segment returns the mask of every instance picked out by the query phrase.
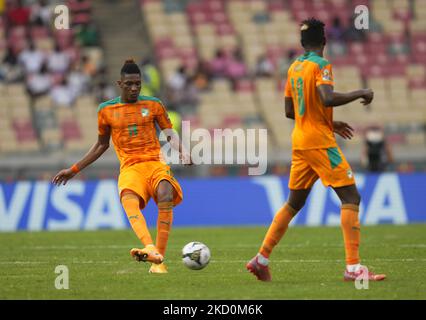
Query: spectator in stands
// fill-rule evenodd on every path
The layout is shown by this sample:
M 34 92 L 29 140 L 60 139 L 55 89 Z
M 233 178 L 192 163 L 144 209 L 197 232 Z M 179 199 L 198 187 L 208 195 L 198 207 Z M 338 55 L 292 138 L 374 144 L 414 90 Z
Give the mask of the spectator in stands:
M 233 54 L 232 58 L 229 59 L 226 65 L 226 75 L 232 82 L 234 84 L 236 80 L 243 78 L 247 76 L 247 69 L 243 60 L 242 53 L 241 55 L 241 50 L 237 49 L 236 49 Z
M 362 162 L 367 165 L 367 170 L 373 172 L 381 172 L 385 170 L 387 166 L 393 162 L 393 157 L 390 146 L 386 141 L 385 136 L 383 129 L 379 126 L 374 125 L 367 128 L 365 133 L 364 148 L 363 157 Z
M 94 92 L 96 99 L 97 103 L 101 103 L 112 99 L 116 97 L 116 91 L 114 87 L 108 83 L 106 79 L 99 81 L 94 90 Z
M 173 127 L 173 129 L 177 131 L 179 135 L 180 137 L 181 135 L 181 128 L 182 118 L 179 112 L 177 111 L 172 107 L 168 106 L 167 112 Z
M 327 33 L 328 49 L 328 51 L 331 56 L 342 55 L 345 53 L 345 43 L 344 45 L 345 38 L 345 29 L 341 22 L 340 18 L 336 16 L 333 20 L 332 26 L 330 28 Z
M 210 68 L 211 74 L 213 78 L 222 78 L 226 76 L 226 69 L 227 59 L 223 50 L 221 49 L 217 49 L 215 56 L 215 57 L 210 63 Z
M 48 94 L 50 89 L 52 85 L 52 80 L 50 75 L 48 71 L 47 65 L 45 63 L 41 65 L 40 72 L 30 74 L 27 78 L 26 87 L 27 85 L 27 93 L 29 94 L 31 106 L 37 98 Z
M 93 77 L 95 76 L 97 72 L 97 68 L 96 66 L 90 59 L 87 55 L 83 55 L 81 59 L 82 70 L 84 74 L 85 74 L 89 77 Z
M 272 77 L 274 73 L 274 66 L 271 60 L 265 55 L 261 55 L 258 59 L 256 66 L 255 72 L 256 76 L 263 77 Z
M 56 44 L 53 52 L 47 57 L 47 61 L 48 69 L 50 72 L 63 74 L 68 70 L 70 63 L 70 58 L 67 53 L 61 50 L 60 45 Z
M 287 78 L 287 73 L 289 68 L 296 56 L 296 50 L 292 49 L 289 49 L 286 55 L 281 57 L 278 64 L 279 66 L 279 79 Z
M 0 81 L 5 81 L 3 82 L 9 83 L 21 80 L 22 78 L 22 69 L 18 62 L 18 58 L 14 52 L 11 48 L 7 48 L 7 51 L 0 65 Z
M 79 45 L 83 47 L 87 47 L 98 46 L 99 44 L 99 36 L 98 31 L 96 25 L 92 22 L 88 24 L 84 24 L 78 27 L 76 27 L 77 32 L 76 33 L 76 38 Z
M 90 84 L 90 80 L 89 76 L 82 72 L 81 67 L 78 63 L 74 63 L 69 74 L 68 75 L 68 82 L 70 87 L 72 91 L 75 96 L 79 96 L 88 92 L 89 90 Z
M 52 9 L 49 4 L 50 3 L 46 0 L 39 0 L 31 6 L 31 22 L 38 25 L 49 26 L 51 22 L 52 14 Z
M 200 60 L 195 71 L 191 80 L 191 85 L 194 85 L 198 92 L 199 91 L 204 91 L 208 89 L 209 89 L 210 85 L 211 77 L 210 70 L 208 65 L 205 61 L 201 60 Z
M 167 98 L 168 104 L 178 108 L 181 104 L 183 100 L 185 95 L 184 90 L 187 84 L 188 78 L 187 71 L 186 67 L 182 65 L 176 69 L 176 70 L 167 81 Z
M 329 29 L 327 33 L 327 40 L 331 41 L 342 42 L 346 39 L 344 38 L 345 30 L 345 29 L 341 22 L 340 18 L 336 16 L 333 20 L 332 25 Z
M 199 101 L 199 90 L 196 83 L 196 79 L 195 76 L 192 76 L 187 78 L 183 92 L 182 98 L 177 107 L 179 107 L 178 111 L 183 115 L 187 115 L 191 114 L 192 115 L 196 113 L 196 109 L 198 105 Z
M 355 16 L 354 16 L 350 18 L 349 25 L 346 29 L 344 33 L 344 37 L 345 41 L 350 42 L 358 41 L 362 42 L 366 40 L 366 35 L 364 31 L 364 30 L 357 29 L 355 26 Z
M 74 104 L 76 97 L 74 94 L 73 90 L 69 85 L 66 77 L 64 77 L 61 82 L 53 87 L 50 92 L 50 96 L 55 107 L 70 107 Z
M 36 49 L 34 43 L 30 40 L 28 48 L 21 52 L 18 57 L 18 61 L 23 67 L 24 72 L 28 75 L 28 74 L 35 73 L 39 72 L 42 66 L 45 61 L 45 56 L 41 50 Z
M 6 0 L 0 0 L 0 14 L 1 16 L 4 12 L 6 7 Z
M 142 87 L 140 94 L 142 95 L 158 97 L 160 96 L 161 84 L 161 79 L 160 74 L 156 66 L 152 63 L 151 59 L 147 58 L 141 62 Z
M 16 0 L 11 2 L 10 7 L 11 8 L 7 10 L 6 16 L 7 20 L 7 23 L 9 27 L 18 26 L 27 26 L 30 20 L 30 8 L 25 6 L 24 5 L 22 0 Z

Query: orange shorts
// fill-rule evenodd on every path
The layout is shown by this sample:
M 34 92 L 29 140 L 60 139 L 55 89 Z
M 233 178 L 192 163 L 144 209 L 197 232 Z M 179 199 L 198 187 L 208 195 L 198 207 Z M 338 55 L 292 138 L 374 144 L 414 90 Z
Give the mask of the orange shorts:
M 344 156 L 339 147 L 332 147 L 334 148 L 321 149 L 299 150 L 293 150 L 292 155 L 292 163 L 290 172 L 289 189 L 296 190 L 311 188 L 317 179 L 320 178 L 324 186 L 341 187 L 355 184 L 354 176 L 350 166 Z
M 150 161 L 146 162 L 142 162 L 134 164 L 121 170 L 118 180 L 118 186 L 120 198 L 123 190 L 130 190 L 136 193 L 144 200 L 144 204 L 140 203 L 141 209 L 147 204 L 151 197 L 157 202 L 156 195 L 156 191 L 160 181 L 167 180 L 174 187 L 174 197 L 173 201 L 175 206 L 181 202 L 183 198 L 182 190 L 178 182 L 174 177 L 169 166 L 159 161 Z

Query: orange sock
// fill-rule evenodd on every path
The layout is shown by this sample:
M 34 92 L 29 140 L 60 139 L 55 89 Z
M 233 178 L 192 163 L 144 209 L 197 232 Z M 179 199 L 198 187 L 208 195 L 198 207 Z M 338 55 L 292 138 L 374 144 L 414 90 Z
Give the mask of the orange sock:
M 158 215 L 157 226 L 156 247 L 159 253 L 164 256 L 166 249 L 170 230 L 172 225 L 173 219 L 173 202 L 159 202 L 158 205 L 159 212 Z
M 359 206 L 352 204 L 343 204 L 341 208 L 341 224 L 345 246 L 346 264 L 351 265 L 358 264 L 360 260 L 359 255 L 360 233 L 360 224 L 358 216 L 359 210 Z
M 261 247 L 259 251 L 264 257 L 269 258 L 270 255 L 273 249 L 278 243 L 288 228 L 288 226 L 293 217 L 297 214 L 297 211 L 288 204 L 286 203 L 283 207 L 278 210 L 268 230 Z
M 132 193 L 126 193 L 121 197 L 121 201 L 123 206 L 132 228 L 144 246 L 151 245 L 153 244 L 153 242 L 144 217 L 141 213 L 139 206 L 139 199 L 137 195 Z

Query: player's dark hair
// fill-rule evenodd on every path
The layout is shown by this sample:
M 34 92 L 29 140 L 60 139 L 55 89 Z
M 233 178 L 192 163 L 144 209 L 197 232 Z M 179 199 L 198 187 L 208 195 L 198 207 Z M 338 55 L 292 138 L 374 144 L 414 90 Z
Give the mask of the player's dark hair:
M 301 34 L 301 43 L 304 48 L 309 47 L 319 47 L 326 44 L 325 32 L 324 28 L 325 24 L 323 22 L 312 17 L 312 18 L 303 21 L 300 26 Z
M 121 69 L 121 75 L 128 74 L 139 74 L 140 76 L 141 72 L 140 69 L 133 58 L 130 58 L 126 60 L 122 68 Z

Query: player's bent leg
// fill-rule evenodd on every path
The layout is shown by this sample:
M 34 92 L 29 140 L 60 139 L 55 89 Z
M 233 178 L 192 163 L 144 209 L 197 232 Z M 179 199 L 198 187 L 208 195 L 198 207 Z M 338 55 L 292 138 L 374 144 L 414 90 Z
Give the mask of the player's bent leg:
M 303 207 L 310 192 L 310 189 L 303 189 L 301 190 L 290 190 L 290 194 L 287 203 L 281 208 L 276 213 L 259 251 L 265 258 L 269 258 L 270 255 L 273 249 L 278 243 L 284 235 L 288 228 L 289 224 L 293 218 Z
M 144 246 L 151 245 L 153 244 L 153 242 L 144 217 L 141 213 L 140 208 L 145 205 L 140 206 L 140 202 L 144 200 L 131 190 L 123 190 L 121 194 L 121 202 L 125 211 L 132 228 Z
M 167 244 L 173 220 L 173 207 L 174 189 L 170 182 L 166 180 L 161 180 L 157 188 L 156 192 L 156 196 L 158 208 L 157 231 L 156 242 L 156 246 L 160 254 L 164 256 L 166 251 Z
M 344 274 L 344 281 L 353 281 L 360 277 L 367 278 L 372 281 L 379 281 L 385 279 L 386 275 L 380 274 L 377 275 L 371 272 L 367 271 L 366 267 L 362 266 L 360 263 L 359 251 L 360 237 L 359 206 L 361 198 L 355 184 L 347 186 L 333 188 L 340 199 L 342 203 L 341 210 L 341 226 L 345 245 L 346 267 Z
M 140 211 L 140 207 L 143 207 L 140 202 L 144 200 L 131 190 L 123 190 L 121 193 L 121 201 L 132 228 L 145 247 L 146 248 L 141 249 L 135 248 L 131 249 L 130 253 L 133 258 L 137 261 L 147 261 L 155 263 L 160 263 L 163 261 L 163 257 L 158 253 L 154 245 L 144 217 L 143 216 Z
M 289 198 L 286 204 L 278 210 L 267 232 L 258 254 L 247 263 L 246 268 L 256 276 L 258 280 L 265 281 L 271 281 L 271 276 L 268 265 L 269 263 L 269 257 L 272 251 L 284 235 L 288 228 L 289 224 L 293 218 L 303 207 L 311 189 L 304 189 L 302 190 L 291 190 Z

